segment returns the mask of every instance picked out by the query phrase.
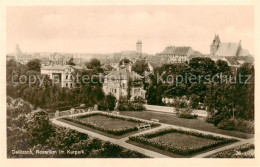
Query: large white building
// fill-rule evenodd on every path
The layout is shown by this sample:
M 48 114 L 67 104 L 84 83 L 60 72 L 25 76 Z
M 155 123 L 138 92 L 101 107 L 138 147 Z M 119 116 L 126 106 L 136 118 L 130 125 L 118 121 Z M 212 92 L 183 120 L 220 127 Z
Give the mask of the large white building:
M 82 67 L 78 66 L 66 65 L 49 65 L 47 66 L 42 66 L 41 69 L 41 74 L 46 74 L 53 80 L 57 83 L 60 83 L 61 85 L 61 87 L 73 88 L 76 87 L 76 82 L 75 84 L 76 78 L 73 78 L 73 75 L 72 75 L 75 70 L 82 70 Z
M 131 70 L 131 65 L 126 66 L 124 65 L 123 65 L 119 68 L 111 72 L 107 75 L 105 77 L 103 85 L 103 90 L 106 95 L 110 93 L 114 95 L 118 101 L 120 98 L 121 97 L 127 97 L 128 92 L 129 80 L 133 81 L 132 82 L 131 91 L 131 95 L 130 100 L 132 100 L 136 97 L 140 97 L 145 98 L 145 90 L 143 89 L 142 78 L 140 75 L 135 72 Z

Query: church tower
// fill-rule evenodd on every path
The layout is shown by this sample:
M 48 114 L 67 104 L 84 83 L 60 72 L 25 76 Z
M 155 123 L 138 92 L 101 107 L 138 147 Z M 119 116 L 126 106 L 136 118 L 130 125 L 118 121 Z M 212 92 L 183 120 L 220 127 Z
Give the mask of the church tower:
M 139 39 L 136 43 L 136 49 L 137 53 L 141 54 L 142 52 L 142 41 L 140 40 Z
M 22 54 L 22 52 L 18 44 L 16 46 L 16 59 L 18 59 Z
M 221 43 L 220 39 L 218 35 L 215 35 L 214 39 L 211 45 L 210 46 L 210 53 L 211 55 L 215 55 L 219 46 L 220 42 Z

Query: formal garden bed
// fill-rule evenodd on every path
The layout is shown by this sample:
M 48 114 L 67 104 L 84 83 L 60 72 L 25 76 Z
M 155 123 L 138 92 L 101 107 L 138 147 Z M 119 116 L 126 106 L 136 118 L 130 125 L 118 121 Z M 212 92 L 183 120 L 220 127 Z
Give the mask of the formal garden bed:
M 160 126 L 160 124 L 149 121 L 145 121 L 138 119 L 123 116 L 117 115 L 101 112 L 92 112 L 81 115 L 61 118 L 60 120 L 64 120 L 67 121 L 80 125 L 84 127 L 91 128 L 91 129 L 103 132 L 116 136 L 120 136 L 133 132 L 138 131 L 138 127 L 143 124 L 148 124 L 152 127 Z
M 241 145 L 234 148 L 222 151 L 211 155 L 206 158 L 254 158 L 254 151 L 255 147 L 254 144 L 243 144 L 245 145 Z
M 161 150 L 176 154 L 185 156 L 189 156 L 194 154 L 200 152 L 213 148 L 223 145 L 232 143 L 238 140 L 231 138 L 226 138 L 215 136 L 209 134 L 205 134 L 193 131 L 185 131 L 180 129 L 168 128 L 169 129 L 164 129 L 153 132 L 147 133 L 142 135 L 134 136 L 129 137 L 129 140 L 135 142 L 154 147 Z
M 120 113 L 120 114 L 126 116 L 134 117 L 147 120 L 156 119 L 157 119 L 162 123 L 164 123 L 178 126 L 195 129 L 205 131 L 231 136 L 241 138 L 248 139 L 254 137 L 254 134 L 245 133 L 245 132 L 225 130 L 224 129 L 220 129 L 217 127 L 213 125 L 215 124 L 208 123 L 204 120 L 196 119 L 187 119 L 179 118 L 177 115 L 173 114 L 163 113 L 151 111 L 141 111 L 137 112 L 133 111 L 125 111 Z

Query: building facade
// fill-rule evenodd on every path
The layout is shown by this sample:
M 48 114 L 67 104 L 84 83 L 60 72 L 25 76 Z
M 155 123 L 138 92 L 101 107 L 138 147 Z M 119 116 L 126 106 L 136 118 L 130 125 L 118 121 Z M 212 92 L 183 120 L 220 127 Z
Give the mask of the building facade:
M 49 76 L 54 82 L 60 84 L 62 88 L 63 87 L 70 88 L 75 88 L 76 86 L 76 78 L 73 77 L 73 72 L 75 72 L 77 70 L 81 70 L 83 69 L 79 66 L 63 65 L 50 65 L 46 66 L 42 66 L 41 69 L 41 74 L 45 74 Z
M 124 65 L 123 65 L 119 68 L 111 72 L 107 75 L 105 77 L 103 85 L 103 90 L 106 95 L 108 95 L 110 93 L 115 96 L 118 101 L 120 98 L 121 97 L 127 97 L 128 92 L 128 88 L 131 81 L 131 90 L 130 94 L 131 94 L 130 100 L 132 100 L 136 97 L 140 97 L 145 98 L 145 91 L 143 88 L 142 77 L 138 74 L 131 70 L 131 65 L 126 66 Z

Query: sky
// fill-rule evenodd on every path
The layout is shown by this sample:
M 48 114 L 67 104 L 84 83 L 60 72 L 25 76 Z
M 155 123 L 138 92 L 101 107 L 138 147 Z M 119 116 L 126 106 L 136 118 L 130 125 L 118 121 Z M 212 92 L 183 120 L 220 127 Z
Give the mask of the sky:
M 243 48 L 248 49 L 250 53 L 254 54 L 254 8 L 251 6 L 186 6 L 177 5 L 163 6 L 153 5 L 155 6 L 54 6 L 8 7 L 6 15 L 6 36 L 7 52 L 14 52 L 17 43 L 23 52 L 51 52 L 108 53 L 118 52 L 128 50 L 135 50 L 136 41 L 139 39 L 143 42 L 143 52 L 151 54 L 163 51 L 166 46 L 190 46 L 194 49 L 206 54 L 210 52 L 210 45 L 216 33 L 219 34 L 221 42 L 238 42 L 241 40 Z

